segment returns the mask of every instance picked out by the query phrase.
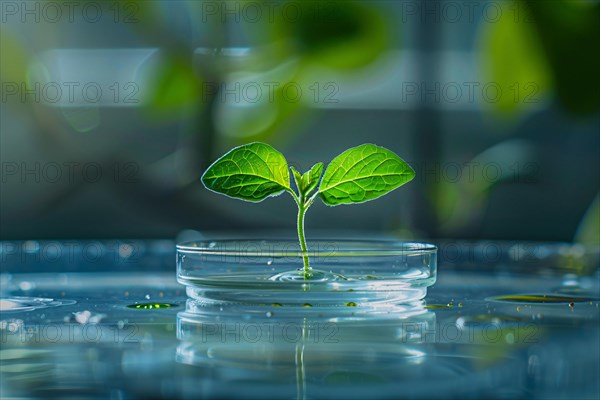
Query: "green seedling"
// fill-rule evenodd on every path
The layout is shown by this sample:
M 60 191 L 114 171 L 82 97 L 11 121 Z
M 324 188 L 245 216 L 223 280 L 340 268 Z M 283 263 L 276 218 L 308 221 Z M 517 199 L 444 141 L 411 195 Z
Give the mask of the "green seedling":
M 234 198 L 252 202 L 260 202 L 268 197 L 277 196 L 284 192 L 289 192 L 298 207 L 297 230 L 303 261 L 303 269 L 304 279 L 310 279 L 312 275 L 304 231 L 304 219 L 307 210 L 318 196 L 327 206 L 336 206 L 342 204 L 362 203 L 383 196 L 413 179 L 416 173 L 407 163 L 388 149 L 371 144 L 364 144 L 347 150 L 332 160 L 323 174 L 324 164 L 318 163 L 302 174 L 293 167 L 289 167 L 283 155 L 269 144 L 255 142 L 234 148 L 213 163 L 204 173 L 201 179 L 206 189 Z M 290 179 L 290 170 L 294 180 L 297 192 L 292 189 Z

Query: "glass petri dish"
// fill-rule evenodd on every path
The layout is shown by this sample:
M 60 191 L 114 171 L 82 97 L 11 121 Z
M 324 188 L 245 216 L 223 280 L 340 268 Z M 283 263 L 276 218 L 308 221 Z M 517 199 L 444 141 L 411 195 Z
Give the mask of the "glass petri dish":
M 311 266 L 311 276 L 308 280 L 304 275 L 302 253 L 296 240 L 270 240 L 229 240 L 188 242 L 177 245 L 177 280 L 186 286 L 187 295 L 206 304 L 244 303 L 271 306 L 324 307 L 354 307 L 410 303 L 424 299 L 428 288 L 436 282 L 437 248 L 432 244 L 386 240 L 317 240 L 308 243 L 308 254 Z

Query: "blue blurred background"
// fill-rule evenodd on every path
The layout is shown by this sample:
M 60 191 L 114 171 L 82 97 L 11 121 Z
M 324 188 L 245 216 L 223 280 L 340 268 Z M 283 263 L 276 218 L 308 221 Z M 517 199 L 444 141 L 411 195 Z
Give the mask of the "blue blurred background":
M 388 147 L 410 163 L 418 174 L 413 182 L 376 202 L 332 208 L 316 204 L 307 215 L 307 229 L 352 229 L 384 232 L 404 237 L 575 241 L 596 245 L 600 242 L 600 158 L 600 57 L 595 44 L 600 41 L 600 3 L 596 1 L 318 1 L 26 1 L 1 1 L 0 239 L 117 238 L 171 238 L 185 230 L 294 229 L 296 210 L 288 195 L 254 205 L 219 196 L 204 189 L 198 179 L 209 164 L 231 147 L 258 140 L 272 144 L 286 155 L 289 163 L 304 171 L 317 161 L 327 162 L 349 147 L 368 142 Z

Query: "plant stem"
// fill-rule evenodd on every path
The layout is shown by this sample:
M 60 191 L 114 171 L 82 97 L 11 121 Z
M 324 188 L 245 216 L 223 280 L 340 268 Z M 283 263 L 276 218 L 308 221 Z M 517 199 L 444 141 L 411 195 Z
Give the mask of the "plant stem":
M 309 279 L 311 275 L 310 271 L 311 271 L 310 263 L 305 239 L 304 230 L 304 217 L 307 209 L 302 202 L 299 202 L 298 207 L 298 218 L 297 223 L 298 237 L 302 253 L 303 261 L 304 278 L 305 280 Z
M 304 195 L 301 191 L 299 196 L 291 189 L 286 189 L 291 195 L 296 203 L 298 207 L 297 229 L 298 233 L 298 237 L 300 244 L 302 254 L 303 262 L 303 267 L 304 279 L 306 280 L 310 279 L 311 275 L 311 270 L 307 247 L 304 232 L 304 217 L 307 210 L 310 206 L 314 200 L 315 195 L 307 201 L 306 200 Z

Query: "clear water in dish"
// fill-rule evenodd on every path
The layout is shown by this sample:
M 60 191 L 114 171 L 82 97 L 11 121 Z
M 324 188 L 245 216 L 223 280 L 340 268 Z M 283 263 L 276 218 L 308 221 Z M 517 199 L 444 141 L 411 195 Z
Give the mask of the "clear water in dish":
M 349 303 L 353 303 L 357 306 L 376 303 L 383 303 L 394 304 L 418 301 L 424 298 L 427 292 L 427 286 L 431 285 L 435 279 L 431 277 L 406 280 L 374 279 L 363 280 L 348 278 L 342 279 L 339 274 L 329 273 L 318 274 L 317 279 L 306 280 L 298 273 L 286 272 L 267 278 L 259 274 L 253 276 L 248 274 L 241 279 L 231 276 L 227 279 L 201 279 L 193 278 L 186 281 L 186 292 L 189 297 L 211 303 L 242 303 L 294 305 L 305 307 L 322 306 L 345 306 Z

